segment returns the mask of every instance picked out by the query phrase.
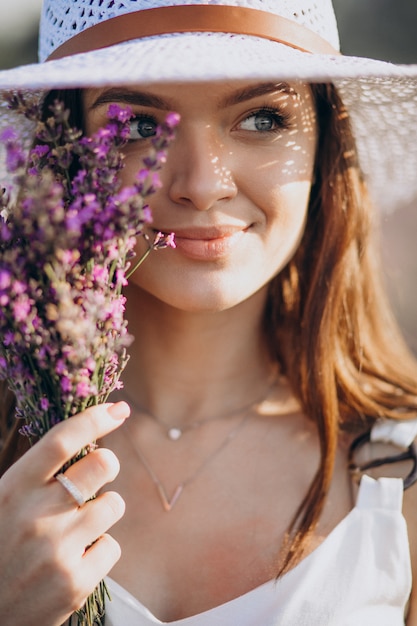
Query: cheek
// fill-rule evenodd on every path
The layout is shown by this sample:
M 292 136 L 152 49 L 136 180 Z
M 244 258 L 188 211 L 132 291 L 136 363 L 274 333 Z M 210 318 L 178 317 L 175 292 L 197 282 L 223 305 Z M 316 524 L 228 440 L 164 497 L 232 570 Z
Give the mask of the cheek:
M 268 279 L 280 272 L 296 252 L 304 232 L 306 222 L 310 189 L 310 181 L 297 182 L 289 183 L 271 193 L 268 206 L 264 211 L 265 226 L 264 230 L 265 236 L 265 267 Z
M 138 173 L 144 166 L 142 161 L 144 156 L 139 150 L 135 151 L 131 149 L 127 152 L 124 153 L 123 167 L 119 174 L 120 179 L 123 186 L 130 186 L 135 180 Z
M 316 147 L 316 138 L 315 127 L 310 126 L 305 129 L 299 127 L 280 136 L 266 149 L 250 150 L 235 154 L 234 170 L 239 188 L 254 204 L 262 208 L 274 206 L 279 207 L 292 201 L 301 202 L 306 205 L 313 175 Z

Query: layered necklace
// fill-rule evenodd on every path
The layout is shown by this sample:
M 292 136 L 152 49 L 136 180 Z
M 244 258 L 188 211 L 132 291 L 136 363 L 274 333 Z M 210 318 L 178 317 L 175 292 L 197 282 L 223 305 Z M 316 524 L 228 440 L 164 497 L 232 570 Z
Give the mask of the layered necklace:
M 145 469 L 155 486 L 163 508 L 165 512 L 170 512 L 173 508 L 186 487 L 193 483 L 206 467 L 213 462 L 218 455 L 233 441 L 247 422 L 252 410 L 266 398 L 272 386 L 271 383 L 262 395 L 262 397 L 242 408 L 242 407 L 221 417 L 209 418 L 194 421 L 182 427 L 170 427 L 160 419 L 136 406 L 128 396 L 129 402 L 139 411 L 153 420 L 164 430 L 167 437 L 172 441 L 176 441 L 186 432 L 200 427 L 210 421 L 229 418 L 242 413 L 242 417 L 238 422 L 227 434 L 221 442 L 214 450 L 198 467 L 195 471 L 176 486 L 170 498 L 166 489 L 137 443 L 130 429 L 127 421 L 125 435 L 129 434 L 128 438 L 135 453 Z
M 229 431 L 227 435 L 220 444 L 200 465 L 194 473 L 189 476 L 176 486 L 171 497 L 169 498 L 165 487 L 144 455 L 141 449 L 135 441 L 131 433 L 129 439 L 136 454 L 140 460 L 155 486 L 165 512 L 170 512 L 175 505 L 186 486 L 189 486 L 198 476 L 220 453 L 237 435 L 247 421 L 249 416 L 249 410 L 233 429 Z
M 231 418 L 238 414 L 245 413 L 253 409 L 265 399 L 273 385 L 269 384 L 266 392 L 264 392 L 260 398 L 242 407 L 237 408 L 230 412 L 221 416 L 212 416 L 198 420 L 195 420 L 187 424 L 181 426 L 171 426 L 165 423 L 162 419 L 146 410 L 140 406 L 136 404 L 130 396 L 124 392 L 128 402 L 138 412 L 144 416 L 153 420 L 162 428 L 169 440 L 174 442 L 178 440 L 187 432 L 197 429 L 207 423 L 217 420 L 222 420 Z

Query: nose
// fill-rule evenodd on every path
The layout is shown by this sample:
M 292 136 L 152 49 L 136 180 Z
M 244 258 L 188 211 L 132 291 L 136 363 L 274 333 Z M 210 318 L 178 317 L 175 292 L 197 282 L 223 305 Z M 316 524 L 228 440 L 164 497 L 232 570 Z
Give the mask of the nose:
M 230 153 L 220 139 L 216 137 L 211 127 L 207 125 L 204 129 L 200 127 L 180 131 L 170 149 L 169 157 L 170 161 L 168 191 L 170 199 L 177 204 L 192 207 L 200 211 L 206 211 L 215 206 L 217 202 L 229 200 L 236 196 L 237 188 L 231 170 L 226 164 L 232 160 Z

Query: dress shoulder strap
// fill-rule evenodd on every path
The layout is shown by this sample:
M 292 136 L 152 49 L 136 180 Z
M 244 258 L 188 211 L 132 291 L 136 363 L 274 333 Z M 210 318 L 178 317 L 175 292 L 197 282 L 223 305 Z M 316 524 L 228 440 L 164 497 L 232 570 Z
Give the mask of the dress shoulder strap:
M 403 483 L 402 479 L 396 478 L 389 478 L 383 477 L 376 479 L 364 474 L 361 479 L 356 504 L 356 508 L 361 509 L 383 509 L 387 511 L 401 511 L 403 500 Z
M 355 478 L 360 478 L 368 470 L 374 468 L 407 460 L 412 460 L 412 467 L 410 472 L 403 480 L 403 486 L 405 490 L 417 481 L 417 447 L 415 441 L 417 437 L 417 418 L 413 419 L 400 421 L 396 420 L 378 420 L 369 431 L 360 436 L 353 441 L 349 450 L 348 465 L 351 475 Z M 402 449 L 400 453 L 375 459 L 362 464 L 355 463 L 355 455 L 358 449 L 369 443 L 374 442 L 389 443 Z
M 401 421 L 393 420 L 378 420 L 373 426 L 370 432 L 370 441 L 377 442 L 391 443 L 396 446 L 405 448 L 410 446 L 417 437 L 417 418 L 413 419 Z

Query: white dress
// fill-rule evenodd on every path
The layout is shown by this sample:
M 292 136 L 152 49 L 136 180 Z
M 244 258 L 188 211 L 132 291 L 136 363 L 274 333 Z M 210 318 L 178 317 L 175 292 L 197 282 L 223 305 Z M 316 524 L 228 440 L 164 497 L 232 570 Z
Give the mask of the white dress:
M 356 505 L 319 546 L 295 567 L 277 581 L 270 581 L 233 600 L 197 615 L 171 622 L 162 622 L 135 598 L 111 579 L 107 579 L 112 599 L 107 602 L 105 626 L 151 626 L 168 623 L 172 626 L 403 626 L 405 610 L 411 590 L 411 565 L 406 523 L 402 514 L 403 480 L 396 478 L 381 478 L 376 480 L 364 475 L 360 484 Z M 402 445 L 408 445 L 397 427 L 385 423 L 382 429 L 378 426 L 378 440 L 389 440 Z M 415 435 L 409 432 L 407 438 L 412 440 Z

